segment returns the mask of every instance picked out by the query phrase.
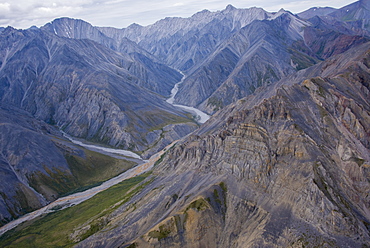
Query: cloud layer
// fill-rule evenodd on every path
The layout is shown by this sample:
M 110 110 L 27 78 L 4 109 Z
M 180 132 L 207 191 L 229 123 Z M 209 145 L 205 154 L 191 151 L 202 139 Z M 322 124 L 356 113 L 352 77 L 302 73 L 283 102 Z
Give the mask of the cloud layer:
M 148 25 L 166 17 L 171 17 L 176 16 L 183 17 L 187 17 L 201 10 L 206 9 L 213 11 L 224 9 L 228 3 L 238 8 L 261 7 L 268 11 L 277 11 L 281 8 L 297 13 L 305 10 L 311 7 L 323 7 L 328 6 L 338 8 L 349 4 L 354 1 L 346 0 L 331 1 L 323 0 L 313 1 L 269 0 L 230 0 L 226 2 L 222 0 L 190 0 L 186 1 L 182 0 L 158 0 L 156 1 L 140 0 L 54 0 L 50 1 L 38 0 L 0 0 L 0 27 L 12 26 L 16 28 L 28 28 L 33 25 L 41 26 L 59 17 L 68 17 L 82 19 L 96 26 L 110 26 L 120 28 L 126 27 L 132 23 L 137 23 L 143 25 Z

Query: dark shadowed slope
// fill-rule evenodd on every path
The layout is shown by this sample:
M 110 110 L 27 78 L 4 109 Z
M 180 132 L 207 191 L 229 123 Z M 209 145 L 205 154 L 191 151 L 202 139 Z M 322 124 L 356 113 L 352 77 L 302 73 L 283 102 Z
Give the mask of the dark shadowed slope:
M 128 169 L 137 164 L 139 160 L 119 159 L 111 157 L 91 151 L 86 150 L 73 144 L 63 136 L 56 128 L 36 119 L 27 112 L 11 107 L 1 106 L 0 111 L 0 178 L 1 182 L 0 189 L 0 225 L 6 223 L 26 213 L 39 208 L 67 193 L 102 182 Z

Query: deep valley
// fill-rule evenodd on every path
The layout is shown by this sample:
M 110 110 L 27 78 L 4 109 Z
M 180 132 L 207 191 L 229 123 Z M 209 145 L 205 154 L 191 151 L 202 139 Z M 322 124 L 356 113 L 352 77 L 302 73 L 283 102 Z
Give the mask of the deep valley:
M 283 247 L 370 247 L 370 0 L 361 0 L 339 9 L 314 7 L 296 15 L 284 9 L 271 13 L 260 8 L 237 9 L 231 5 L 220 11 L 201 11 L 188 18 L 169 17 L 147 26 L 132 24 L 126 28 L 96 27 L 82 20 L 67 18 L 59 18 L 38 28 L 20 29 L 9 27 L 0 29 L 0 237 L 0 247 Z

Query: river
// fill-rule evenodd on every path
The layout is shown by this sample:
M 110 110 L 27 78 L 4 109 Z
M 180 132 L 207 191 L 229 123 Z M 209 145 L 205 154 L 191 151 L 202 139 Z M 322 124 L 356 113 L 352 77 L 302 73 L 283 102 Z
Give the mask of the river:
M 83 143 L 82 141 L 76 140 L 64 133 L 62 134 L 73 143 L 97 152 L 116 157 L 116 155 L 124 156 L 124 159 L 133 159 L 137 162 L 142 163 L 107 181 L 96 187 L 64 197 L 60 198 L 37 210 L 20 217 L 16 220 L 12 221 L 0 228 L 0 236 L 6 232 L 14 228 L 23 222 L 31 220 L 41 215 L 61 210 L 78 204 L 89 199 L 98 193 L 105 190 L 118 183 L 141 174 L 148 171 L 153 167 L 155 163 L 167 149 L 176 143 L 176 140 L 161 151 L 155 154 L 148 160 L 144 160 L 138 155 L 130 151 L 119 149 L 108 148 L 90 144 Z M 171 91 L 171 96 L 166 101 L 174 106 L 182 109 L 195 115 L 198 122 L 203 123 L 207 121 L 210 117 L 209 115 L 193 107 L 176 104 L 174 105 L 175 97 L 179 89 L 179 85 L 185 80 L 186 76 L 181 72 L 180 72 L 183 76 L 180 82 L 177 83 Z
M 118 183 L 122 182 L 122 181 L 139 175 L 150 170 L 154 165 L 156 161 L 160 158 L 166 150 L 178 141 L 175 141 L 159 152 L 153 155 L 149 160 L 145 160 L 145 162 L 135 167 L 130 169 L 119 175 L 107 181 L 96 187 L 64 197 L 58 199 L 45 206 L 42 208 L 22 216 L 15 220 L 10 222 L 2 227 L 0 227 L 0 236 L 6 232 L 14 228 L 23 222 L 31 220 L 41 215 L 61 210 L 78 204 L 84 201 L 89 199 L 98 193 L 103 191 Z M 110 148 L 106 148 L 97 146 L 93 146 L 94 148 L 98 148 L 102 150 L 108 149 Z M 85 146 L 86 144 L 81 143 Z
M 136 162 L 140 163 L 141 162 L 146 162 L 146 160 L 144 160 L 137 154 L 133 152 L 127 150 L 110 148 L 95 145 L 83 143 L 82 141 L 78 140 L 75 139 L 70 136 L 62 131 L 61 131 L 65 137 L 71 141 L 73 143 L 86 148 L 90 150 L 114 157 L 122 159 L 130 160 Z M 115 156 L 115 155 L 119 155 L 120 156 Z
M 181 81 L 178 82 L 171 91 L 171 96 L 165 101 L 176 107 L 184 109 L 186 112 L 190 112 L 192 114 L 196 116 L 196 121 L 202 124 L 206 122 L 210 117 L 209 115 L 205 113 L 200 110 L 193 107 L 186 106 L 184 105 L 174 104 L 176 94 L 177 94 L 179 89 L 179 85 L 183 83 L 186 78 L 186 76 L 180 71 L 179 71 L 183 76 L 181 80 Z

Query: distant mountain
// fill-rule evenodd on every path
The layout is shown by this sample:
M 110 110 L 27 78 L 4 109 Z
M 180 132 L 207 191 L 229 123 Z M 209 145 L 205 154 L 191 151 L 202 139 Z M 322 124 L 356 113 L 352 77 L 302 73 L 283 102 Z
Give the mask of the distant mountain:
M 262 9 L 258 8 L 242 9 L 237 9 L 229 4 L 226 9 L 216 12 L 212 12 L 205 10 L 195 14 L 189 18 L 166 18 L 146 27 L 136 25 L 132 25 L 125 29 L 120 30 L 109 28 L 98 28 L 108 36 L 117 39 L 124 37 L 134 41 L 142 47 L 169 65 L 185 72 L 190 70 L 195 66 L 202 62 L 221 42 L 227 39 L 236 31 L 255 20 L 262 20 L 267 18 L 270 14 Z
M 302 19 L 309 19 L 316 16 L 324 16 L 328 15 L 332 13 L 336 10 L 335 8 L 327 7 L 314 7 L 307 10 L 297 14 L 298 17 Z
M 364 10 L 360 13 L 366 13 L 366 1 L 361 2 L 338 10 L 331 8 L 312 8 L 298 15 L 294 15 L 283 9 L 276 13 L 270 13 L 259 8 L 237 9 L 229 4 L 223 11 L 212 12 L 205 10 L 195 14 L 188 18 L 167 18 L 145 27 L 134 24 L 125 29 L 103 28 L 95 28 L 88 24 L 78 20 L 60 19 L 46 25 L 48 29 L 68 37 L 86 37 L 118 51 L 123 51 L 119 47 L 135 47 L 131 44 L 123 46 L 129 39 L 137 43 L 142 49 L 139 53 L 152 59 L 156 58 L 164 63 L 185 73 L 186 77 L 175 98 L 175 103 L 197 107 L 209 113 L 213 113 L 219 109 L 251 93 L 260 86 L 268 85 L 293 72 L 310 66 L 324 59 L 347 50 L 352 47 L 367 41 L 370 36 L 366 29 L 357 27 L 359 23 L 345 22 L 343 18 L 339 18 L 344 8 L 346 13 L 357 18 L 355 22 L 362 22 L 362 16 L 353 12 L 360 8 Z M 299 19 L 301 15 L 307 21 Z M 279 55 L 272 50 L 280 51 Z
M 314 56 L 310 56 L 300 51 L 293 50 L 292 45 L 302 38 L 303 30 L 309 24 L 294 17 L 291 13 L 282 10 L 269 20 L 255 21 L 241 29 L 218 47 L 207 59 L 188 75 L 179 91 L 179 95 L 176 99 L 179 103 L 187 105 L 196 106 L 211 113 L 245 96 L 254 92 L 259 86 L 265 86 L 277 81 L 284 76 L 292 73 L 299 69 L 315 64 L 317 60 Z
M 329 16 L 330 16 L 342 21 L 349 22 L 368 20 L 370 19 L 370 1 L 368 0 L 360 0 L 358 1 L 353 3 L 329 14 Z M 367 26 L 363 26 L 368 29 L 368 27 L 365 22 L 363 23 Z
M 359 35 L 344 24 L 332 23 L 318 17 L 312 18 L 305 22 L 288 12 L 282 10 L 269 19 L 260 21 L 255 21 L 243 28 L 223 43 L 197 68 L 190 72 L 179 91 L 177 102 L 187 105 L 196 106 L 205 111 L 211 113 L 241 98 L 254 92 L 258 87 L 269 85 L 294 72 L 311 66 L 321 60 L 343 52 L 354 46 L 367 42 L 370 38 Z
M 142 80 L 137 84 L 165 96 L 169 96 L 171 90 L 176 82 L 180 81 L 181 77 L 179 73 L 159 62 L 159 60 L 132 41 L 125 38 L 118 40 L 116 40 L 106 36 L 95 27 L 85 21 L 67 18 L 61 18 L 53 21 L 40 28 L 46 30 L 59 36 L 76 39 L 86 39 L 94 41 L 108 48 L 121 53 L 121 56 L 125 58 L 125 63 L 121 65 L 132 74 Z
M 189 18 L 167 18 L 147 27 L 132 25 L 126 29 L 98 28 L 106 35 L 115 39 L 121 39 L 125 37 L 131 39 L 169 65 L 185 72 L 186 77 L 175 99 L 176 103 L 197 107 L 209 113 L 213 113 L 219 109 L 251 93 L 256 89 L 261 86 L 270 84 L 295 71 L 306 68 L 330 56 L 341 53 L 356 45 L 366 42 L 370 37 L 363 28 L 354 28 L 354 24 L 335 19 L 331 16 L 340 11 L 332 8 L 312 9 L 304 13 L 309 20 L 305 21 L 283 9 L 276 13 L 269 13 L 260 8 L 242 9 L 237 9 L 230 5 L 226 9 L 216 12 L 202 11 Z M 310 18 L 310 13 L 316 11 L 320 13 Z M 357 13 L 352 15 L 361 18 Z
M 310 48 L 313 53 L 317 55 L 321 59 L 325 59 L 329 57 L 334 55 L 339 54 L 349 49 L 349 48 L 368 41 L 370 36 L 366 36 L 362 35 L 366 31 L 362 29 L 358 30 L 354 29 L 352 25 L 348 25 L 347 23 L 338 22 L 334 20 L 329 18 L 321 17 L 316 16 L 308 20 L 312 25 L 308 27 L 305 30 L 304 36 L 306 45 Z

